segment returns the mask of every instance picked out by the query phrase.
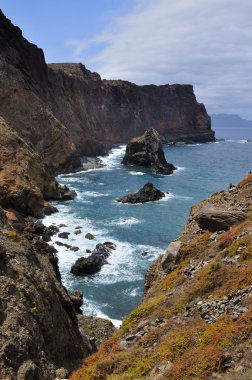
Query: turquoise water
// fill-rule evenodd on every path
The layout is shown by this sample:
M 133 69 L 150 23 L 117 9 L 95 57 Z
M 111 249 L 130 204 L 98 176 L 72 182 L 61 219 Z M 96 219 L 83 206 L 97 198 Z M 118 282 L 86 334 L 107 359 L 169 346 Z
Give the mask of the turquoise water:
M 104 158 L 105 168 L 70 174 L 66 176 L 59 176 L 58 181 L 76 190 L 78 195 L 75 200 L 66 202 L 54 202 L 60 212 L 46 218 L 46 224 L 58 224 L 63 223 L 68 226 L 60 229 L 71 233 L 67 241 L 54 236 L 54 241 L 58 240 L 80 248 L 78 252 L 73 252 L 57 246 L 62 277 L 65 287 L 72 289 L 80 289 L 84 294 L 84 313 L 111 318 L 116 324 L 138 304 L 142 296 L 143 282 L 147 266 L 162 252 L 169 243 L 179 235 L 188 218 L 190 207 L 214 192 L 227 188 L 230 183 L 235 183 L 241 179 L 246 172 L 252 169 L 252 143 L 241 140 L 231 140 L 214 143 L 177 146 L 165 146 L 165 153 L 167 160 L 179 168 L 172 176 L 166 176 L 156 175 L 142 168 L 124 167 L 120 163 L 125 151 L 125 146 L 115 148 L 108 156 Z M 93 249 L 97 243 L 108 241 L 114 241 L 118 248 L 109 257 L 108 262 L 97 275 L 86 277 L 76 277 L 70 273 L 71 264 L 79 257 L 85 255 L 86 248 Z M 128 192 L 135 192 L 150 180 L 158 189 L 169 193 L 166 198 L 158 202 L 140 205 L 129 205 L 116 203 L 116 198 Z M 94 234 L 96 240 L 90 241 L 84 238 L 87 231 Z M 78 235 L 73 234 L 76 226 L 82 226 L 82 233 Z M 141 256 L 142 252 L 148 252 L 147 256 Z

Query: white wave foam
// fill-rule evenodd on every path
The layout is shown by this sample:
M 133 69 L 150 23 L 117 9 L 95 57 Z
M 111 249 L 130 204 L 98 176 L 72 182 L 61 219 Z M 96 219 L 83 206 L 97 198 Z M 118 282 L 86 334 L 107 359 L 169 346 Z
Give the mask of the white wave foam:
M 120 218 L 112 221 L 110 224 L 113 225 L 127 226 L 134 225 L 140 223 L 140 220 L 136 218 L 132 217 L 128 218 Z
M 162 202 L 167 201 L 173 198 L 174 198 L 174 194 L 170 192 L 169 193 L 165 193 L 165 196 L 161 199 L 159 201 L 155 201 L 155 203 L 158 202 Z
M 79 193 L 79 194 L 82 199 L 83 195 L 85 198 L 85 196 L 92 197 L 106 197 L 110 195 L 109 193 L 104 193 L 93 191 L 86 191 L 82 193 Z
M 251 140 L 244 139 L 238 140 L 229 139 L 225 140 L 226 142 L 237 143 L 251 143 Z
M 129 171 L 129 174 L 134 175 L 143 175 L 146 173 L 141 172 L 131 171 Z
M 119 164 L 124 155 L 126 147 L 126 145 L 122 145 L 118 147 L 113 149 L 112 149 L 108 155 L 104 157 L 102 156 L 98 157 L 102 162 L 104 164 L 109 168 L 113 167 Z
M 187 146 L 191 147 L 203 145 L 202 143 L 193 143 L 195 144 L 191 143 L 193 144 L 185 144 L 182 146 L 189 147 Z
M 177 166 L 177 168 L 173 173 L 173 175 L 179 174 L 185 170 L 185 167 L 181 167 Z

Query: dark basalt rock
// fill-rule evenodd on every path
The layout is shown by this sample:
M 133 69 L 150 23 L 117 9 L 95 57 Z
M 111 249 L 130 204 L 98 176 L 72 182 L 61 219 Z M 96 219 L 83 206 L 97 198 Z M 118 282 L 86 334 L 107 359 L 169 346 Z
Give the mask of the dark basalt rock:
M 83 276 L 93 274 L 99 271 L 104 264 L 106 264 L 106 260 L 109 256 L 111 252 L 112 249 L 115 249 L 115 245 L 110 243 L 102 244 L 101 243 L 96 245 L 96 247 L 92 252 L 90 256 L 86 257 L 82 257 L 78 259 L 77 260 L 72 266 L 71 269 L 71 273 L 72 273 L 79 276 Z
M 90 233 L 87 233 L 85 236 L 85 238 L 89 240 L 93 240 L 94 239 L 94 235 Z
M 149 183 L 145 184 L 137 193 L 128 194 L 121 197 L 117 199 L 117 202 L 126 203 L 136 204 L 137 203 L 143 203 L 160 200 L 164 197 L 165 197 L 165 193 L 157 189 L 153 184 L 149 182 Z
M 59 233 L 58 236 L 59 237 L 64 239 L 68 239 L 68 238 L 70 234 L 69 232 L 61 232 L 63 233 Z
M 152 128 L 147 131 L 141 136 L 133 139 L 128 143 L 126 149 L 126 153 L 123 159 L 122 163 L 126 165 L 132 165 L 139 166 L 150 167 L 155 173 L 160 174 L 168 175 L 173 173 L 176 168 L 173 164 L 168 163 L 165 158 L 160 137 L 158 133 L 155 129 Z
M 64 200 L 73 200 L 77 195 L 77 194 L 74 190 L 70 190 L 69 188 L 64 185 L 65 186 L 60 185 L 58 188 L 59 194 L 59 199 Z

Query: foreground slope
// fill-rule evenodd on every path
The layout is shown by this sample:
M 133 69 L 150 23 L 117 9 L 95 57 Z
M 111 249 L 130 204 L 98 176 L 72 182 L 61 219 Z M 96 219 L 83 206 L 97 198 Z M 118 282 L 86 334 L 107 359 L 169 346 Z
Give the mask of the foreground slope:
M 219 192 L 192 208 L 188 224 L 179 238 L 168 246 L 166 253 L 162 256 L 149 268 L 145 283 L 145 296 L 142 302 L 123 322 L 121 329 L 108 341 L 103 344 L 98 353 L 88 358 L 81 369 L 72 374 L 71 380 L 98 380 L 109 379 L 118 380 L 165 379 L 169 380 L 208 379 L 234 379 L 247 380 L 252 378 L 252 335 L 252 312 L 251 308 L 252 298 L 252 172 L 236 186 L 232 186 L 226 191 Z

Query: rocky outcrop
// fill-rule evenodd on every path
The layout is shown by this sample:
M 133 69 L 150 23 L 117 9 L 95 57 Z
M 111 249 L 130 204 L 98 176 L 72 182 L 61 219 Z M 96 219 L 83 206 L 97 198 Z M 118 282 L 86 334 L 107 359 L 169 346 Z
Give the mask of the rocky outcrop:
M 99 349 L 97 354 L 85 361 L 84 366 L 71 376 L 71 380 L 83 379 L 91 380 L 97 377 L 115 379 L 121 378 L 130 379 L 163 380 L 192 379 L 196 380 L 215 379 L 231 380 L 238 379 L 249 379 L 251 375 L 251 347 L 252 289 L 251 285 L 252 273 L 252 217 L 252 175 L 250 172 L 247 177 L 236 186 L 231 186 L 229 190 L 216 193 L 192 208 L 189 220 L 180 237 L 169 245 L 166 251 L 148 270 L 145 283 L 145 295 L 140 305 L 125 318 L 119 331 Z M 217 210 L 241 212 L 243 217 L 232 222 L 227 230 L 210 231 L 201 228 L 195 219 L 209 205 Z
M 151 128 L 151 129 L 145 132 L 142 136 L 134 138 L 127 144 L 125 156 L 124 157 L 122 163 L 126 165 L 131 165 L 148 167 L 152 169 L 155 173 L 159 174 L 168 175 L 173 173 L 176 168 L 174 165 L 167 162 L 163 151 L 162 144 L 160 137 L 158 133 L 155 129 Z
M 99 271 L 103 265 L 107 263 L 106 260 L 109 256 L 111 254 L 111 250 L 117 249 L 113 243 L 109 242 L 106 242 L 102 244 L 100 243 L 96 245 L 96 248 L 90 253 L 92 254 L 87 257 L 82 257 L 76 260 L 76 262 L 72 265 L 71 269 L 71 273 L 72 273 L 78 276 L 84 276 L 88 275 L 93 274 Z
M 202 229 L 205 229 L 213 232 L 218 231 L 228 230 L 232 226 L 240 222 L 246 218 L 246 214 L 239 210 L 231 209 L 229 210 L 217 208 L 210 204 L 204 207 L 199 211 L 195 217 L 195 220 Z
M 92 351 L 88 338 L 79 331 L 76 313 L 76 309 L 80 302 L 76 295 L 70 296 L 61 283 L 57 262 L 56 250 L 43 241 L 47 227 L 30 221 L 24 222 L 23 233 L 19 233 L 8 224 L 4 212 L 0 209 L 0 318 L 0 378 L 16 380 L 24 379 L 41 380 L 54 380 L 58 369 L 64 369 L 65 373 L 69 373 L 86 356 Z M 20 222 L 16 221 L 13 225 L 20 228 Z M 10 212 L 5 214 L 10 217 Z
M 25 158 L 21 175 L 15 167 L 17 154 L 8 157 L 9 163 L 8 171 L 10 175 L 0 186 L 2 205 L 9 205 L 32 215 L 43 214 L 43 202 L 48 199 L 60 198 L 52 172 L 74 170 L 82 167 L 81 156 L 92 156 L 105 153 L 112 144 L 126 142 L 153 126 L 157 129 L 165 141 L 214 141 L 214 134 L 211 130 L 209 117 L 203 105 L 196 102 L 192 86 L 188 85 L 140 86 L 124 81 L 103 81 L 97 73 L 91 73 L 81 64 L 56 64 L 46 65 L 42 50 L 27 41 L 19 28 L 13 26 L 0 10 L 0 47 L 0 114 L 16 142 L 16 147 L 21 149 L 22 155 L 19 159 Z M 12 188 L 19 188 L 21 180 L 21 199 L 18 206 L 16 192 L 8 198 L 9 186 L 8 181 L 12 182 Z M 13 142 L 6 139 L 1 143 L 1 150 L 12 150 Z M 1 170 L 4 170 L 5 161 L 0 163 Z M 50 205 L 45 210 L 50 213 Z M 32 201 L 36 203 L 33 211 Z
M 129 194 L 127 194 L 117 199 L 117 202 L 134 204 L 150 202 L 159 200 L 165 197 L 165 193 L 157 189 L 152 183 L 149 182 L 143 186 L 137 193 Z
M 102 342 L 110 338 L 116 330 L 114 326 L 111 321 L 106 319 L 90 316 L 78 315 L 78 321 L 79 325 L 82 330 L 89 338 L 89 339 L 92 343 L 93 348 L 96 352 L 97 351 Z

